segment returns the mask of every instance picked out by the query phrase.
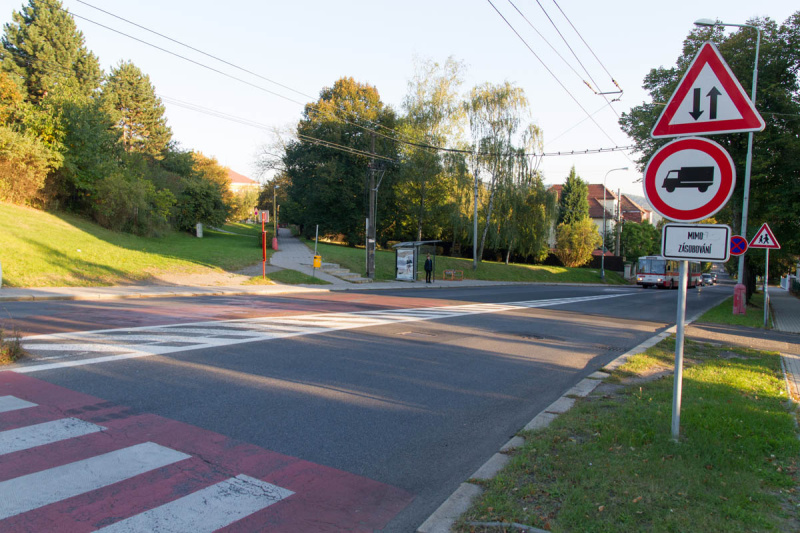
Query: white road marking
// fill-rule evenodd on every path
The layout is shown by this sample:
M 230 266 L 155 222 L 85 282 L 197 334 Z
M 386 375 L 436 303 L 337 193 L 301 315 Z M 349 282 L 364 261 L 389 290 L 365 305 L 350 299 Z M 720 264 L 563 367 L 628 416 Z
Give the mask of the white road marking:
M 68 498 L 80 495 L 189 458 L 189 455 L 149 442 L 140 444 L 61 466 L 0 482 L 0 520 L 36 509 Z
M 10 396 L 0 396 L 0 413 L 23 409 L 37 406 L 37 404 L 26 401 L 9 395 Z
M 113 524 L 99 530 L 106 533 L 135 533 L 147 531 L 157 531 L 161 533 L 203 533 L 216 531 L 284 499 L 294 494 L 294 492 L 245 475 L 240 475 L 198 491 L 166 504 Z
M 75 418 L 66 418 L 0 432 L 0 455 L 11 453 L 64 440 L 105 430 L 106 428 Z
M 76 355 L 96 353 L 111 353 L 112 355 L 42 364 L 23 365 L 8 370 L 19 373 L 29 373 L 62 368 L 81 366 L 142 357 L 276 339 L 405 322 L 432 320 L 478 314 L 495 313 L 530 308 L 539 308 L 615 298 L 637 294 L 630 292 L 582 297 L 524 301 L 495 304 L 470 304 L 441 307 L 383 310 L 348 313 L 330 313 L 283 317 L 269 317 L 142 327 L 44 335 L 23 338 L 23 347 L 33 353 L 53 351 L 71 352 Z M 170 343 L 192 342 L 192 345 L 174 346 L 164 345 Z M 220 335 L 226 335 L 225 328 L 232 338 L 219 338 Z M 64 358 L 72 356 L 68 353 L 57 357 Z M 135 342 L 125 344 L 126 337 Z

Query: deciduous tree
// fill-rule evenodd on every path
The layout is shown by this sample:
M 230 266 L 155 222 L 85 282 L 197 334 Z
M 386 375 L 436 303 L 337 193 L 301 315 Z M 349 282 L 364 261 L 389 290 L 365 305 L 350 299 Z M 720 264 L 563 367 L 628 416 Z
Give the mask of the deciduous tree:
M 296 140 L 287 144 L 284 163 L 290 183 L 288 191 L 290 211 L 283 217 L 300 225 L 306 236 L 312 236 L 315 225 L 319 224 L 321 234 L 344 235 L 346 241 L 351 244 L 361 242 L 365 232 L 364 222 L 367 212 L 367 173 L 373 141 L 377 155 L 393 160 L 397 157 L 394 140 L 370 131 L 390 129 L 395 126 L 395 115 L 380 99 L 377 89 L 349 78 L 340 78 L 332 86 L 322 90 L 318 101 L 306 105 L 303 117 L 297 127 Z M 394 168 L 390 162 L 384 162 L 386 173 L 381 186 L 379 200 L 385 200 L 384 191 L 391 190 Z M 386 227 L 385 218 L 378 212 L 378 235 Z
M 485 84 L 473 88 L 465 105 L 467 112 L 472 140 L 471 166 L 476 190 L 481 181 L 489 194 L 484 209 L 484 225 L 475 261 L 479 261 L 482 256 L 489 228 L 493 221 L 494 204 L 500 182 L 512 170 L 517 153 L 514 149 L 515 136 L 519 133 L 528 103 L 523 90 L 508 82 L 499 85 Z M 478 198 L 475 194 L 474 200 L 477 206 Z
M 555 254 L 566 267 L 578 267 L 584 265 L 591 259 L 593 251 L 600 245 L 602 240 L 593 222 L 588 218 L 567 223 L 561 223 L 557 228 L 557 245 Z

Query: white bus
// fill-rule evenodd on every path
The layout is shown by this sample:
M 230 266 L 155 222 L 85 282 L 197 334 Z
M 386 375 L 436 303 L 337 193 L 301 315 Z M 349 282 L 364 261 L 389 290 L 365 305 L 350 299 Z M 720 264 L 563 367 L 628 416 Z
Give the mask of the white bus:
M 645 288 L 652 286 L 662 288 L 677 289 L 679 285 L 679 261 L 675 260 L 666 259 L 662 256 L 643 256 L 638 259 L 637 272 L 636 278 L 637 284 Z M 688 288 L 698 287 L 702 284 L 701 269 L 701 262 L 689 261 Z

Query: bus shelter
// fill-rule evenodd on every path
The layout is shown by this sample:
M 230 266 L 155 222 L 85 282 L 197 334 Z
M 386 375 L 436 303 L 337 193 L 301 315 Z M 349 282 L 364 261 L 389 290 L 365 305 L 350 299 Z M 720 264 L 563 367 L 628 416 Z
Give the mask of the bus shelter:
M 396 253 L 396 280 L 407 281 L 416 281 L 418 278 L 418 271 L 417 266 L 420 259 L 430 252 L 433 263 L 433 272 L 435 272 L 436 258 L 436 243 L 441 242 L 440 240 L 427 240 L 425 241 L 411 241 L 396 243 L 393 247 Z

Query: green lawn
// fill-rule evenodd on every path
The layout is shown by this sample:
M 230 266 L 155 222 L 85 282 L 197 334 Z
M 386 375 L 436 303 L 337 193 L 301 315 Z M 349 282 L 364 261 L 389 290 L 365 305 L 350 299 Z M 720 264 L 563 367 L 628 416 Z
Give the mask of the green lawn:
M 50 286 L 101 286 L 145 281 L 154 274 L 165 271 L 190 273 L 217 270 L 233 271 L 261 261 L 260 243 L 257 238 L 227 234 L 206 230 L 202 240 L 185 233 L 173 233 L 161 238 L 143 238 L 107 230 L 80 217 L 62 213 L 50 213 L 8 204 L 0 203 L 0 264 L 2 268 L 4 286 L 25 287 Z
M 477 271 L 472 271 L 472 259 L 437 256 L 435 262 L 435 277 L 440 280 L 445 269 L 461 270 L 465 279 L 473 279 L 497 281 L 536 282 L 558 282 L 601 283 L 599 270 L 583 268 L 569 268 L 552 266 L 515 264 L 506 265 L 502 263 L 485 261 L 480 263 Z M 318 243 L 318 252 L 322 257 L 323 262 L 337 263 L 354 272 L 365 273 L 365 249 L 325 243 Z M 395 251 L 377 250 L 376 255 L 376 280 L 391 280 L 395 278 Z M 611 271 L 606 271 L 606 282 L 612 284 L 628 284 L 622 277 Z M 425 255 L 418 259 L 419 278 L 424 280 L 424 267 Z M 308 243 L 313 251 L 313 241 Z
M 733 305 L 733 297 L 731 296 L 718 305 L 703 314 L 696 322 L 700 322 L 759 328 L 763 328 L 764 319 L 764 297 L 763 293 L 754 293 L 746 307 L 746 315 L 735 315 L 732 313 Z
M 526 441 L 499 475 L 484 484 L 486 492 L 462 518 L 456 530 L 465 533 L 505 531 L 501 526 L 486 527 L 478 524 L 492 522 L 525 524 L 557 532 L 705 532 L 798 531 L 797 464 L 800 445 L 793 416 L 788 408 L 779 354 L 687 342 L 685 348 L 686 365 L 683 382 L 680 443 L 671 441 L 673 376 L 620 386 L 618 390 L 607 389 L 587 399 L 579 399 L 574 407 L 542 431 L 525 433 Z M 619 369 L 611 378 L 624 379 L 646 368 L 671 370 L 674 359 L 674 339 L 667 339 Z

